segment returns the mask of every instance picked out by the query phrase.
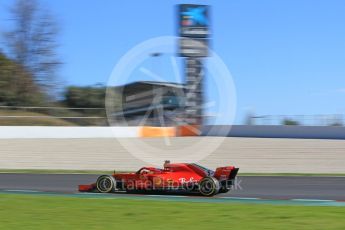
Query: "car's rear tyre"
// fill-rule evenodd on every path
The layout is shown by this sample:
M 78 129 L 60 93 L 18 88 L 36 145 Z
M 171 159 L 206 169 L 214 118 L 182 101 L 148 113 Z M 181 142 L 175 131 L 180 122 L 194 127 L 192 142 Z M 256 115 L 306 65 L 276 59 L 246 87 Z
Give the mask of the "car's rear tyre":
M 96 184 L 97 190 L 102 193 L 106 193 L 113 192 L 115 188 L 116 183 L 115 179 L 111 176 L 107 175 L 103 175 L 99 177 L 98 178 Z
M 204 196 L 213 196 L 217 194 L 219 192 L 220 188 L 220 184 L 218 180 L 216 178 L 212 177 L 206 177 L 202 179 L 199 184 L 199 192 Z

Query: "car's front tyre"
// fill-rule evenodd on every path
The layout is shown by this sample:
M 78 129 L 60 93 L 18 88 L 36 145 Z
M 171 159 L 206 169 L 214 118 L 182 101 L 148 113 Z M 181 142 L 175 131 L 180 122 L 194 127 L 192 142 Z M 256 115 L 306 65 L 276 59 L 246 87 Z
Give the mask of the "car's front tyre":
M 107 175 L 103 175 L 99 177 L 98 178 L 96 184 L 97 190 L 102 193 L 109 193 L 114 191 L 116 183 L 115 179 L 111 176 Z

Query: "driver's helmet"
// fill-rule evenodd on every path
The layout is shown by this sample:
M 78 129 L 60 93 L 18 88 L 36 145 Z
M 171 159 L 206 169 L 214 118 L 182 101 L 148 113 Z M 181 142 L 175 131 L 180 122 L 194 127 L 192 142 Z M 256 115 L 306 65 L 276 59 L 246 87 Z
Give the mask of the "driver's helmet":
M 171 162 L 169 161 L 171 160 L 167 160 L 165 161 L 163 167 L 164 165 L 164 169 L 168 168 Z

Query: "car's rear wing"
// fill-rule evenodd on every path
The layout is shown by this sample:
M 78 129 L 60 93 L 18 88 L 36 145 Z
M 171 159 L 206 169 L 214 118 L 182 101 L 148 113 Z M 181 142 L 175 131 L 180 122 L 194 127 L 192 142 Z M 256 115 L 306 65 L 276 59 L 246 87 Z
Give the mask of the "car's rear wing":
M 220 181 L 230 180 L 234 180 L 238 173 L 239 169 L 240 168 L 236 168 L 233 166 L 229 166 L 227 167 L 220 167 L 216 169 L 214 176 L 216 178 Z
M 228 179 L 231 180 L 235 179 L 236 175 L 237 176 L 239 169 L 240 168 L 235 168 L 232 170 L 231 171 Z

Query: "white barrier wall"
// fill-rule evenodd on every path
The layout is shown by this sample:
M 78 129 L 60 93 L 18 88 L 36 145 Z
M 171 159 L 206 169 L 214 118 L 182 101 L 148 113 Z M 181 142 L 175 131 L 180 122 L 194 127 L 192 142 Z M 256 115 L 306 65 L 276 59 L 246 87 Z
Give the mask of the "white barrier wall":
M 39 138 L 107 138 L 118 137 L 116 138 L 138 137 L 139 131 L 139 127 L 63 127 L 41 126 L 0 126 L 0 139 L 6 139 Z
M 235 125 L 233 126 L 206 126 L 202 127 L 202 134 L 205 136 L 251 137 L 262 138 L 286 138 L 319 139 L 345 139 L 345 127 L 309 126 L 257 126 Z M 23 138 L 110 138 L 114 137 L 119 138 L 127 138 L 140 137 L 140 127 L 64 127 L 42 126 L 0 126 L 0 139 Z

